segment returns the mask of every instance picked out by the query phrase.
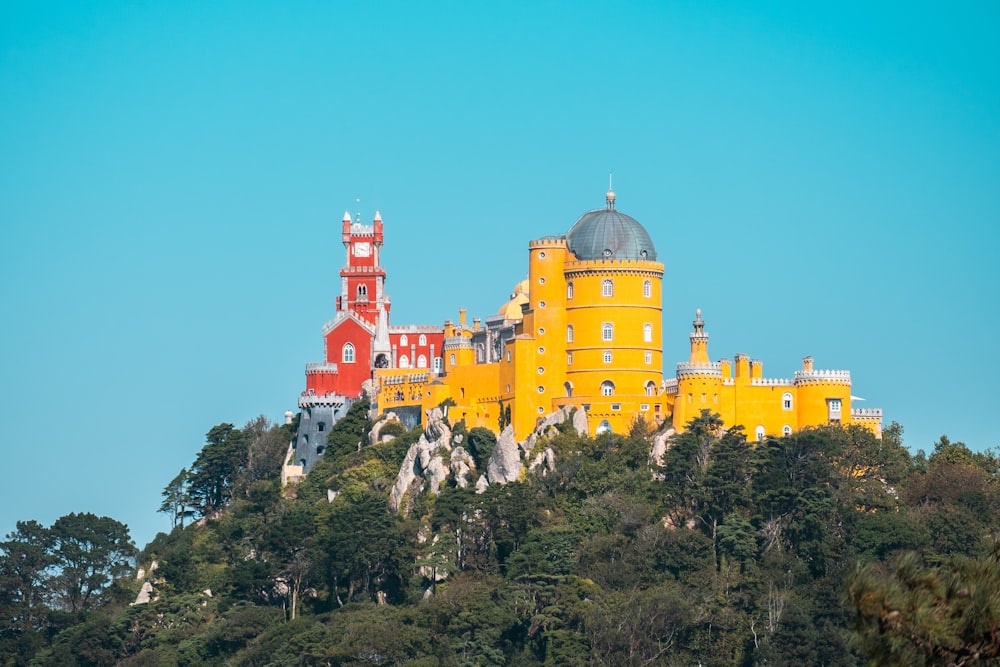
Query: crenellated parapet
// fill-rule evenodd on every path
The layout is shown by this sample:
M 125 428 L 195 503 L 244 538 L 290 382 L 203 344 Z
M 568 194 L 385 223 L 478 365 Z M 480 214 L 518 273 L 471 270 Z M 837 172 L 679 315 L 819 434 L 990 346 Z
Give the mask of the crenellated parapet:
M 662 277 L 664 270 L 664 265 L 656 261 L 636 259 L 591 259 L 587 260 L 567 261 L 564 266 L 564 271 L 567 279 L 575 278 L 588 275 L 620 274 L 624 273 L 632 275 L 644 275 L 652 277 Z
M 722 379 L 722 364 L 719 362 L 692 362 L 681 362 L 677 364 L 677 380 L 697 378 L 705 378 Z
M 308 390 L 301 393 L 298 402 L 298 408 L 310 408 L 323 407 L 338 408 L 344 406 L 349 399 L 345 396 L 333 393 L 319 394 L 313 392 L 313 390 Z
M 793 380 L 785 378 L 751 378 L 750 382 L 751 386 L 782 387 L 791 387 L 795 386 L 795 382 Z
M 851 385 L 851 379 L 850 371 L 842 370 L 797 370 L 794 375 L 794 386 L 813 385 Z
M 883 415 L 883 410 L 880 408 L 851 408 L 851 418 L 855 421 L 874 419 L 881 420 Z
M 556 247 L 566 247 L 566 238 L 564 234 L 559 236 L 549 236 L 540 238 L 529 242 L 529 249 L 540 249 Z
M 338 371 L 338 365 L 335 363 L 314 362 L 306 364 L 306 375 L 323 373 L 330 374 L 336 374 Z
M 473 345 L 471 337 L 467 336 L 448 336 L 444 338 L 443 346 L 444 350 L 467 349 L 473 349 Z

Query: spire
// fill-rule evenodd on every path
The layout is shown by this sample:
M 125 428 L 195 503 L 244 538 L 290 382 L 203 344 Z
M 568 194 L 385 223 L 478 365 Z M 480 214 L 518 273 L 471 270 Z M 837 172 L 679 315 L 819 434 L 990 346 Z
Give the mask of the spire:
M 699 363 L 708 363 L 709 359 L 707 350 L 708 338 L 708 334 L 704 332 L 704 322 L 702 319 L 702 313 L 699 307 L 696 311 L 696 317 L 693 323 L 694 330 L 690 335 L 691 353 L 690 358 L 690 362 Z
M 350 223 L 352 220 L 349 210 L 345 210 L 344 216 L 342 220 L 344 222 Z
M 613 190 L 612 183 L 612 178 L 613 174 L 609 173 L 609 188 L 607 192 L 606 197 L 607 206 L 608 210 L 614 210 L 615 206 L 615 202 L 616 196 Z

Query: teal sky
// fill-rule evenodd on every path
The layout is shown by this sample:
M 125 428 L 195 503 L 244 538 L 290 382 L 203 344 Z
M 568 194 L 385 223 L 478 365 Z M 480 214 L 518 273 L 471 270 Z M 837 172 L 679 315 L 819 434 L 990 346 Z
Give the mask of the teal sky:
M 0 464 L 7 472 L 0 503 L 0 535 L 31 517 L 46 523 L 74 510 L 106 514 L 128 523 L 140 544 L 169 525 L 156 511 L 163 487 L 195 457 L 212 425 L 264 416 L 279 421 L 304 386 L 304 363 L 322 360 L 321 327 L 332 315 L 343 251 L 338 235 L 343 210 L 360 211 L 365 223 L 382 210 L 394 323 L 439 324 L 467 306 L 470 316 L 492 315 L 527 271 L 527 241 L 568 230 L 581 213 L 600 206 L 612 171 L 620 209 L 648 227 L 664 265 L 665 371 L 686 357 L 694 309 L 703 308 L 713 359 L 744 352 L 763 360 L 765 377 L 789 377 L 808 353 L 820 368 L 851 369 L 856 394 L 904 426 L 907 446 L 928 449 L 943 432 L 978 449 L 1000 445 L 996 429 L 1000 272 L 995 257 L 1000 232 L 1000 3 L 802 2 L 451 3 L 53 2 L 8 0 L 0 5 L 0 332 Z

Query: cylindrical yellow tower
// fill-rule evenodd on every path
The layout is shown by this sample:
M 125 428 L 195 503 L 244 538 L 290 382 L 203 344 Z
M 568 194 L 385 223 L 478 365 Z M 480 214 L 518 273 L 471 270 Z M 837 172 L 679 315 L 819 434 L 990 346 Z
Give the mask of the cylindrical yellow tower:
M 636 220 L 615 210 L 615 194 L 609 189 L 606 208 L 589 212 L 580 218 L 566 235 L 567 252 L 564 268 L 565 322 L 562 333 L 566 363 L 564 393 L 574 404 L 586 407 L 591 432 L 626 431 L 637 415 L 653 422 L 657 405 L 666 403 L 662 393 L 662 287 L 663 265 L 656 261 L 656 252 L 648 233 Z

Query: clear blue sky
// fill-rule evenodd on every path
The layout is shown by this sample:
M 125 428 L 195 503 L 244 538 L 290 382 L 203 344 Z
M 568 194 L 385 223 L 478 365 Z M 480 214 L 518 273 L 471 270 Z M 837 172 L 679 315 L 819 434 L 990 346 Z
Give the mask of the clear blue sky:
M 713 359 L 744 352 L 763 360 L 766 377 L 789 377 L 808 353 L 820 368 L 851 369 L 855 393 L 904 426 L 907 446 L 928 449 L 943 432 L 978 449 L 1000 445 L 996 427 L 1000 270 L 995 258 L 1000 232 L 1000 4 L 896 2 L 395 3 L 111 2 L 71 3 L 9 0 L 0 5 L 0 344 L 0 464 L 6 471 L 0 503 L 0 534 L 24 518 L 49 522 L 71 511 L 89 511 L 126 521 L 140 545 L 169 524 L 157 511 L 163 486 L 194 459 L 212 425 L 264 416 L 279 421 L 304 386 L 304 363 L 322 359 L 321 327 L 332 315 L 343 251 L 337 236 L 345 207 L 369 221 L 378 207 L 386 224 L 385 261 L 395 323 L 439 324 L 465 305 L 471 316 L 493 314 L 525 272 L 529 239 L 565 232 L 583 211 L 602 206 L 609 171 L 614 173 L 619 208 L 648 227 L 665 267 L 665 370 L 684 358 L 695 307 L 703 308 Z

